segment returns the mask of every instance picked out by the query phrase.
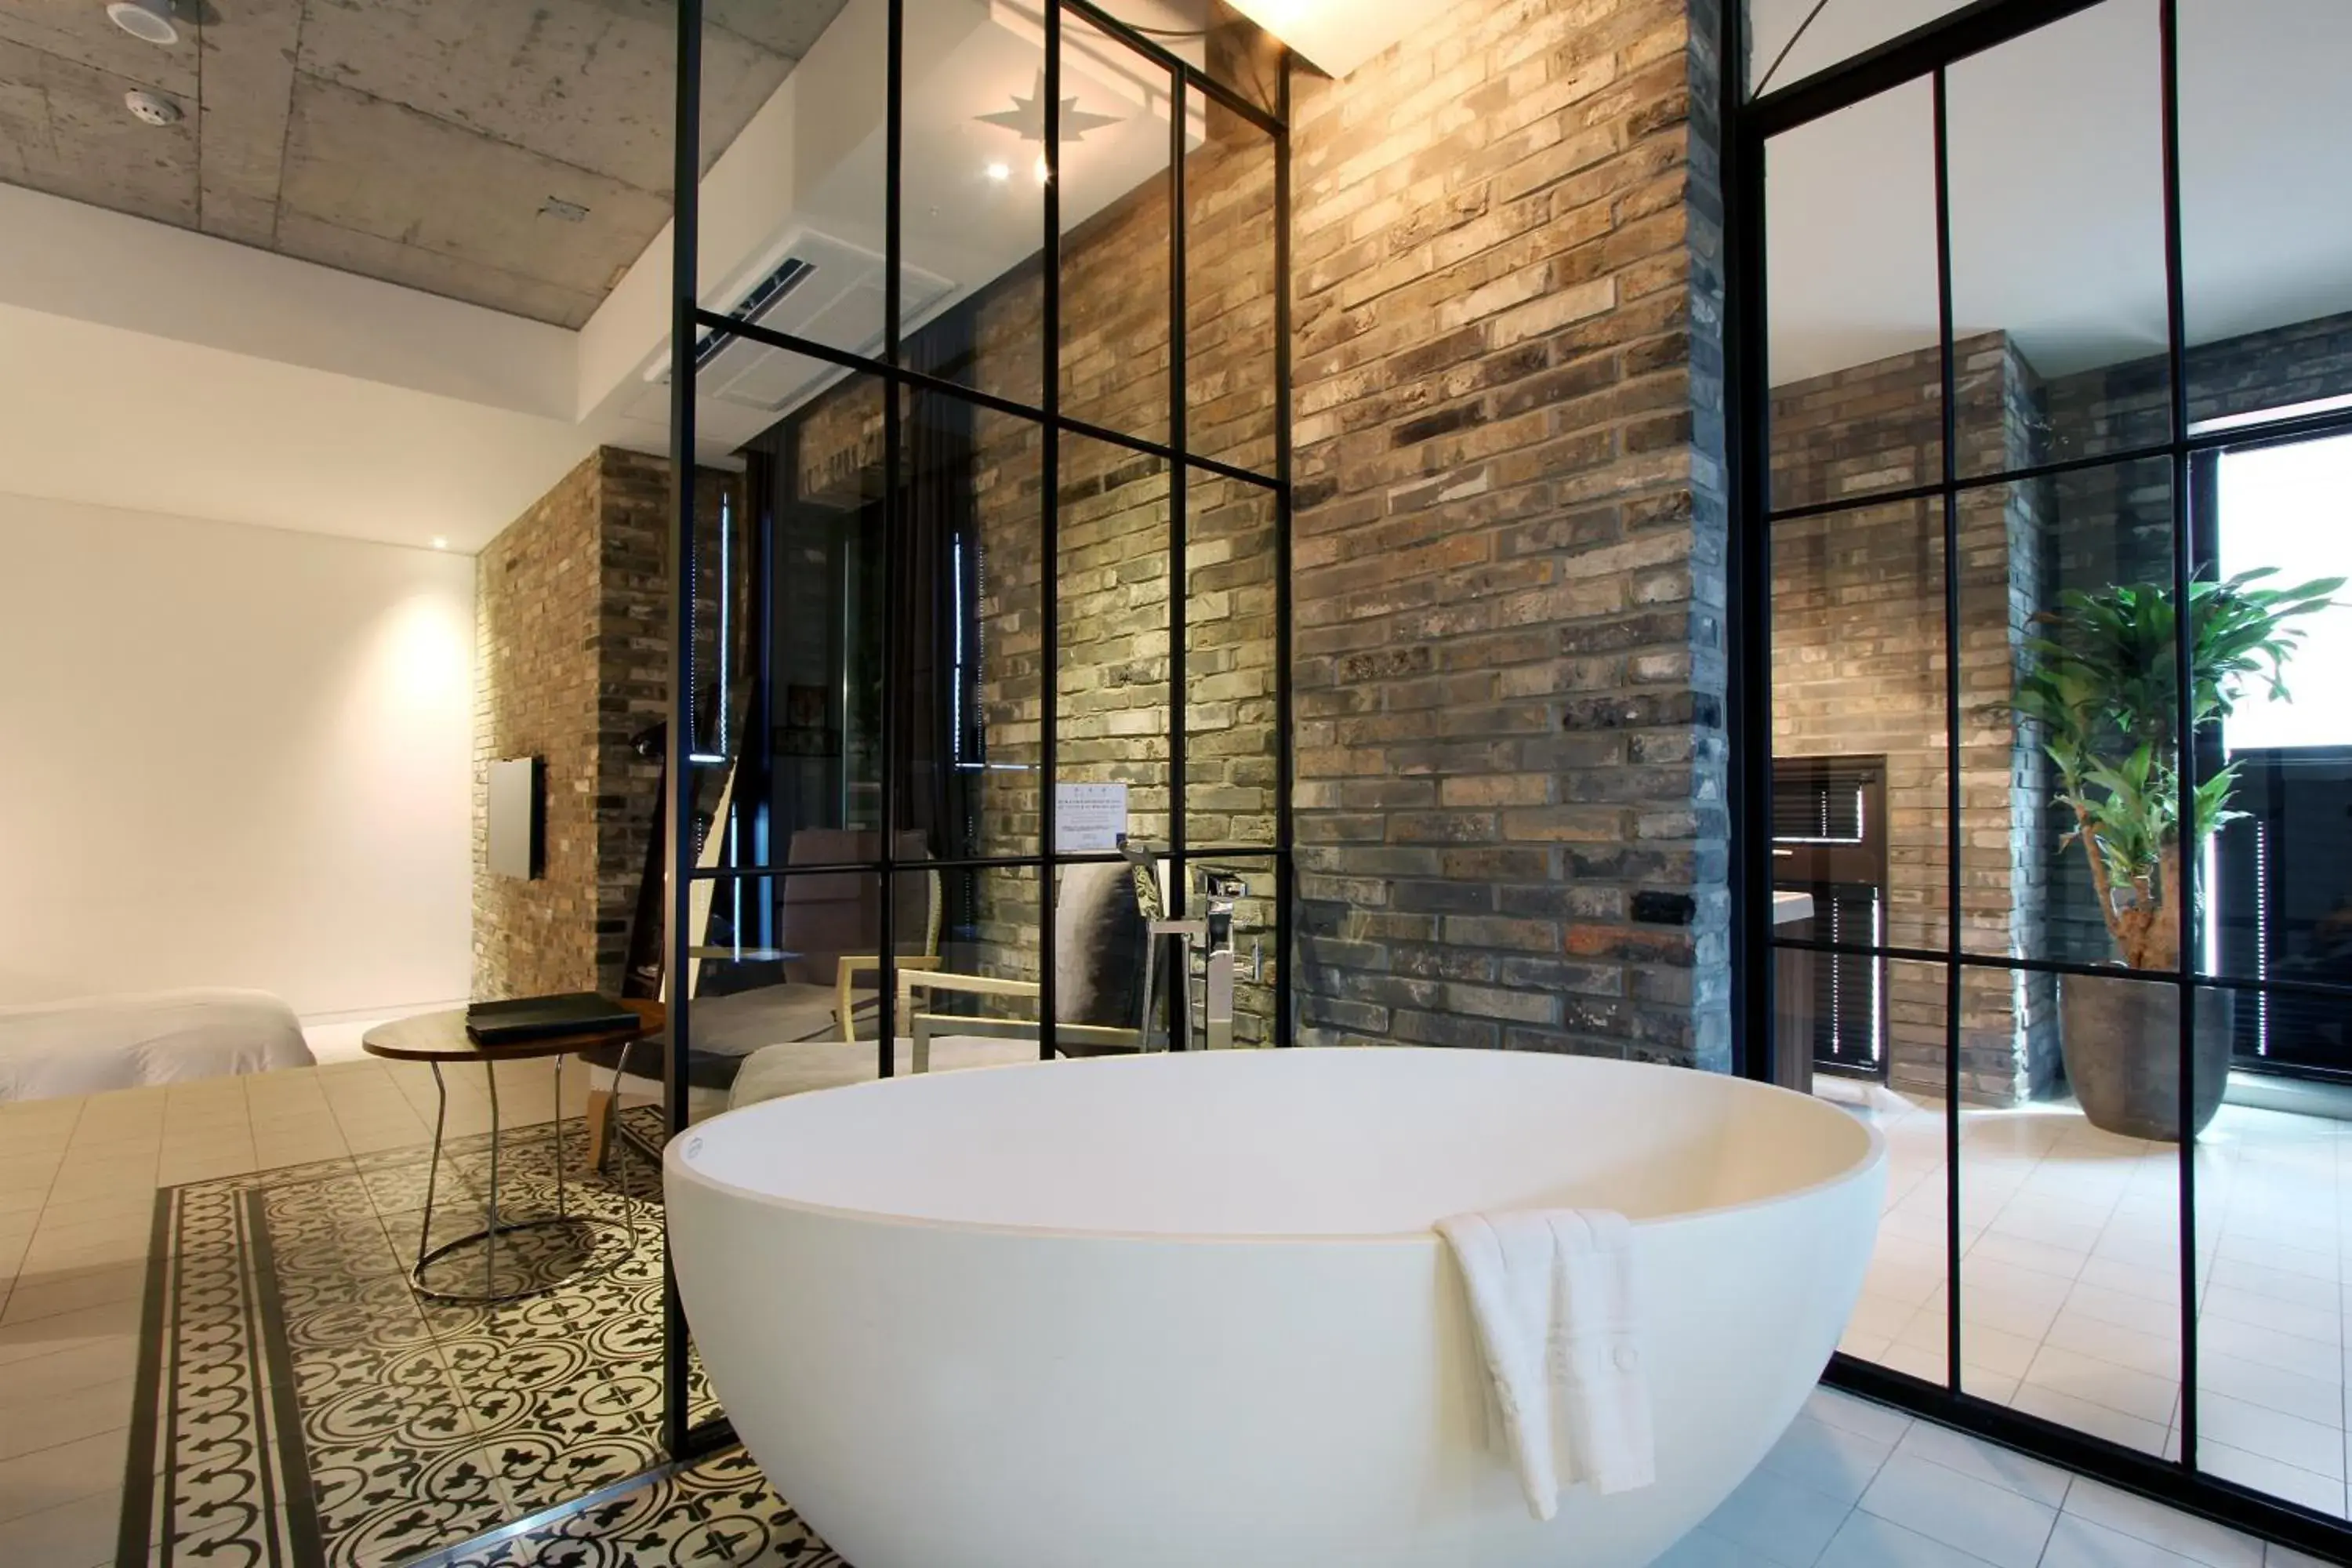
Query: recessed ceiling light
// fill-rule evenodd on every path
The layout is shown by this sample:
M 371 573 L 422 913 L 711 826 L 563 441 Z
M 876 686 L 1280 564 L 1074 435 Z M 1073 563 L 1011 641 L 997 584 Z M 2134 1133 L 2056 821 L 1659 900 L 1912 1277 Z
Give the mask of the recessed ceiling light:
M 1009 180 L 1011 172 L 1009 165 L 1000 162 L 988 164 L 985 170 L 986 176 L 992 181 L 1002 182 Z
M 538 210 L 540 215 L 551 216 L 569 223 L 578 223 L 583 221 L 590 210 L 588 206 L 552 196 L 548 196 Z
M 436 550 L 444 550 L 447 548 L 448 542 L 446 537 L 435 536 L 431 541 L 432 547 Z
M 176 102 L 161 95 L 135 89 L 124 95 L 124 102 L 131 114 L 144 123 L 159 127 L 175 124 L 183 118 L 183 111 Z
M 120 28 L 142 41 L 167 47 L 179 42 L 179 32 L 172 14 L 172 0 L 115 0 L 105 8 L 109 18 Z

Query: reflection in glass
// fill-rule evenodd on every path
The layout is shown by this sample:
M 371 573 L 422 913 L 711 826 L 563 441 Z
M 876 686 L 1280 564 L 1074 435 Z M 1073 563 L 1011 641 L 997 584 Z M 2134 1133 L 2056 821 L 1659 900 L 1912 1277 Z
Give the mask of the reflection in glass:
M 1272 236 L 1276 221 L 1274 138 L 1221 103 L 1190 100 L 1203 137 L 1187 156 L 1184 175 L 1186 212 L 1185 264 L 1186 448 L 1191 454 L 1259 472 L 1271 472 L 1275 464 L 1276 280 Z
M 743 742 L 721 753 L 730 775 L 728 865 L 786 864 L 795 837 L 807 829 L 879 830 L 884 503 L 883 389 L 875 377 L 842 378 L 754 443 L 751 475 L 764 484 L 765 526 L 744 558 L 743 583 L 760 575 L 768 603 L 743 610 L 755 645 L 747 664 L 766 677 L 751 688 L 735 728 Z
M 1816 0 L 1747 0 L 1750 45 L 1747 88 L 1750 96 L 1785 86 L 1839 64 L 1959 7 L 1967 0 L 1878 0 L 1868 5 L 1819 5 Z
M 1275 634 L 1277 508 L 1275 491 L 1194 469 L 1188 476 L 1186 499 L 1185 691 L 1185 837 L 1193 846 L 1270 846 L 1274 843 L 1279 751 Z
M 1109 826 L 1093 830 L 1072 809 L 1057 826 L 1058 852 L 1101 852 L 1116 847 L 1105 835 L 1118 830 L 1161 849 L 1170 842 L 1170 470 L 1164 460 L 1090 438 L 1066 436 L 1061 441 L 1055 573 L 1058 599 L 1056 787 L 1101 786 Z
M 2008 471 L 2163 441 L 2170 436 L 2160 83 L 2157 0 L 2113 0 L 1951 67 L 1948 92 L 1957 397 L 1955 464 L 1962 477 Z
M 2352 549 L 2339 530 L 2324 524 L 2352 470 L 2352 437 L 2333 436 L 2200 453 L 2193 468 L 2197 533 L 2216 564 L 2198 626 L 2212 629 L 2198 642 L 2210 659 L 2225 639 L 2270 645 L 2247 654 L 2248 669 L 2215 673 L 2215 694 L 2225 709 L 2200 737 L 2196 763 L 2218 826 L 2202 847 L 2203 898 L 2197 958 L 2207 973 L 2348 988 L 2340 996 L 2293 991 L 2236 994 L 2231 1056 L 2244 1066 L 2335 1075 L 2352 1067 L 2352 711 L 2335 687 L 2352 653 Z
M 2285 0 L 2183 0 L 2179 6 L 2180 214 L 2189 413 L 2193 427 L 2283 410 L 2340 406 L 2352 393 L 2352 212 L 2341 202 L 2313 202 L 2307 193 L 2341 184 L 2337 150 L 2328 137 L 2313 137 L 2309 105 L 2342 100 L 2352 81 L 2352 8 Z
M 1811 898 L 1816 936 L 1839 942 L 1940 950 L 1948 936 L 1948 793 L 1941 506 L 1925 501 L 1867 505 L 1849 510 L 1780 521 L 1773 524 L 1774 889 Z M 1812 955 L 1818 1065 L 1831 1071 L 1859 1072 L 1936 1095 L 1944 1093 L 1942 994 L 1911 997 L 1881 962 L 1863 955 Z
M 1916 81 L 1773 139 L 1767 151 L 1769 373 L 1771 383 L 1771 503 L 1775 509 L 1840 502 L 1933 482 L 1942 474 L 1942 400 L 1932 101 L 1927 83 Z
M 1161 443 L 1170 436 L 1171 275 L 1171 129 L 1173 98 L 1171 75 L 1076 14 L 1065 13 L 1062 24 L 1060 147 L 1061 216 L 1060 362 L 1062 412 L 1073 418 Z M 1196 144 L 1197 106 L 1186 129 L 1186 146 Z M 1042 113 L 1023 128 L 1043 141 Z
M 1938 1087 L 1889 1088 L 1842 1074 L 1803 1075 L 1812 1030 L 1809 985 L 1783 992 L 1776 1005 L 1776 1028 L 1795 1031 L 1803 1042 L 1793 1051 L 1782 1041 L 1775 1056 L 1794 1064 L 1797 1077 L 1786 1083 L 1844 1106 L 1881 1132 L 1887 1145 L 1888 1187 L 1864 1291 L 1838 1347 L 1843 1352 L 1942 1384 L 1948 1375 L 1946 1318 L 1948 1173 L 1940 1059 L 1931 1063 Z M 1944 965 L 1898 960 L 1887 963 L 1885 984 L 1897 998 L 1894 1016 L 1907 1027 L 1936 1037 L 1940 1058 L 1945 984 Z M 1780 975 L 1804 977 L 1813 954 L 1784 952 Z M 1801 921 L 1790 920 L 1778 927 L 1783 936 L 1805 939 L 1810 931 Z
M 894 579 L 897 603 L 894 705 L 899 825 L 919 837 L 920 854 L 947 859 L 1034 853 L 1038 846 L 1035 789 L 1042 694 L 1041 428 L 1032 421 L 969 405 L 950 395 L 916 390 L 907 399 L 899 531 Z M 952 337 L 969 324 L 959 311 L 923 330 L 926 343 Z
M 906 289 L 900 324 L 909 366 L 980 391 L 1034 406 L 1043 401 L 1043 293 L 1037 260 L 1044 240 L 1043 130 L 1037 110 L 1045 62 L 1042 19 L 1032 7 L 998 6 L 980 15 L 966 0 L 906 0 L 908 38 L 953 39 L 946 50 L 910 46 L 908 54 L 901 202 L 904 255 L 910 272 L 946 286 Z M 921 330 L 950 310 L 966 318 L 966 327 L 938 339 Z

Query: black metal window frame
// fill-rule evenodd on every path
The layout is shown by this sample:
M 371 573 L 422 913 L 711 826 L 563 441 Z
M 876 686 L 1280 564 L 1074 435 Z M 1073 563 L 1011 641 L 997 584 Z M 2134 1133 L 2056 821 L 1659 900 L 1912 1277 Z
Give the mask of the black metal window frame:
M 900 486 L 907 393 L 921 390 L 1030 422 L 1041 432 L 1041 664 L 1038 851 L 1029 855 L 912 861 L 898 857 L 893 623 L 898 607 L 882 593 L 879 858 L 854 864 L 792 867 L 796 875 L 852 872 L 879 876 L 879 931 L 895 933 L 898 872 L 1026 868 L 1039 873 L 1040 1056 L 1056 1046 L 1052 871 L 1119 856 L 1055 851 L 1057 573 L 1059 443 L 1066 435 L 1118 447 L 1166 463 L 1170 484 L 1169 850 L 1172 898 L 1181 905 L 1189 864 L 1213 858 L 1270 869 L 1275 891 L 1274 1046 L 1292 1044 L 1293 863 L 1291 620 L 1292 517 L 1289 59 L 1280 61 L 1271 111 L 1087 0 L 1043 0 L 1041 402 L 1029 405 L 911 368 L 902 341 L 905 0 L 888 0 L 886 36 L 885 321 L 881 358 L 863 355 L 704 309 L 698 295 L 702 0 L 677 5 L 670 300 L 669 720 L 667 739 L 665 973 L 688 974 L 695 883 L 780 874 L 777 866 L 698 868 L 698 829 L 691 756 L 697 557 L 696 381 L 699 348 L 737 337 L 848 370 L 883 385 L 884 503 L 881 573 L 887 584 L 901 528 Z M 1169 439 L 1155 441 L 1072 416 L 1061 407 L 1061 81 L 1065 16 L 1072 16 L 1168 75 L 1170 96 Z M 1252 488 L 1270 498 L 1273 510 L 1276 812 L 1272 844 L 1195 846 L 1185 839 L 1186 480 L 1194 472 Z M 1188 103 L 1196 94 L 1266 134 L 1273 162 L 1273 468 L 1265 472 L 1187 451 L 1185 132 Z M 677 1459 L 710 1453 L 734 1440 L 725 1417 L 692 1424 L 688 1407 L 689 1332 L 673 1274 L 665 1259 L 665 1449 Z M 671 987 L 665 1121 L 672 1137 L 687 1130 L 692 998 Z M 878 942 L 877 994 L 897 994 L 896 943 Z M 892 1031 L 881 1029 L 876 1053 L 878 1076 L 894 1074 Z
M 1735 1012 L 1741 1027 L 1740 1070 L 1759 1079 L 1772 1075 L 1772 957 L 1780 950 L 1847 952 L 1943 964 L 1946 981 L 1947 1377 L 1940 1384 L 1837 1353 L 1827 1380 L 2231 1525 L 2340 1560 L 2352 1559 L 2352 1524 L 2201 1470 L 2198 1455 L 2197 1176 L 2187 1094 L 2179 1152 L 2179 1457 L 2164 1458 L 2000 1405 L 1961 1387 L 1960 978 L 1965 969 L 2136 977 L 2175 986 L 2185 1005 L 2196 988 L 2332 996 L 2352 1006 L 2352 988 L 2199 973 L 2193 897 L 2181 900 L 2180 962 L 2175 970 L 2142 971 L 1965 950 L 1958 875 L 1947 876 L 1946 946 L 1940 950 L 1778 939 L 1769 916 L 1771 799 L 1770 525 L 1777 521 L 1916 500 L 1939 505 L 1945 574 L 1947 866 L 1961 865 L 1960 734 L 1958 574 L 1958 500 L 1972 489 L 2156 458 L 2170 464 L 2174 591 L 2182 597 L 2198 565 L 2191 529 L 2191 466 L 2205 450 L 2352 429 L 2352 408 L 2192 432 L 2186 359 L 2179 155 L 2179 0 L 2158 0 L 2169 434 L 2164 441 L 1986 475 L 1958 473 L 1946 76 L 1950 67 L 2103 4 L 2105 0 L 1979 0 L 1837 65 L 1750 100 L 1743 75 L 1748 43 L 1745 0 L 1727 0 L 1722 17 L 1720 123 L 1725 127 L 1727 360 L 1730 432 L 1734 789 L 1742 837 L 1735 854 Z M 1765 152 L 1772 139 L 1896 89 L 1925 81 L 1932 91 L 1942 416 L 1942 472 L 1932 481 L 1863 498 L 1775 510 L 1771 500 L 1766 259 Z M 2188 617 L 2177 617 L 2178 733 L 2189 736 Z M 2179 1005 L 2179 1072 L 2190 1076 L 2195 1008 Z M 2190 854 L 2181 858 L 2191 889 L 2203 868 Z

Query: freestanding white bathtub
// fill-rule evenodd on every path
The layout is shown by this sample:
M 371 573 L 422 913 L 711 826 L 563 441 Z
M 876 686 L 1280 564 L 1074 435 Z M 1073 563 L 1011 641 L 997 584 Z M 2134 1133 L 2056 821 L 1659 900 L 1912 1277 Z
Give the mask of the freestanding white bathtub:
M 1726 1497 L 1788 1425 L 1834 1346 L 1860 1289 L 1885 1177 L 1878 1136 L 1837 1108 L 1766 1086 L 1679 1069 L 1543 1055 L 1409 1049 L 1291 1049 L 1099 1058 L 933 1074 L 777 1100 L 715 1118 L 673 1142 L 666 1156 L 669 1237 L 695 1341 L 735 1426 L 774 1485 L 856 1568 L 1368 1568 L 1632 1567 L 1648 1563 Z M 1549 1524 L 1530 1518 L 1507 1458 L 1486 1448 L 1476 1347 L 1459 1278 L 1431 1224 L 1457 1211 L 1558 1205 L 1612 1206 L 1638 1221 L 1657 1444 L 1655 1485 L 1603 1498 L 1576 1488 Z

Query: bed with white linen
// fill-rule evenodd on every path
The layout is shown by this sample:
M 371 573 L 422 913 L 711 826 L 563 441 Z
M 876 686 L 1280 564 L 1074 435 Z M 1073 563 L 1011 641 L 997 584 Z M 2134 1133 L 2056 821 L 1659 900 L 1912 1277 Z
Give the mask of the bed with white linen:
M 0 1102 L 61 1097 L 314 1064 L 314 1058 L 291 1008 L 269 992 L 206 988 L 69 1000 L 0 1008 Z

